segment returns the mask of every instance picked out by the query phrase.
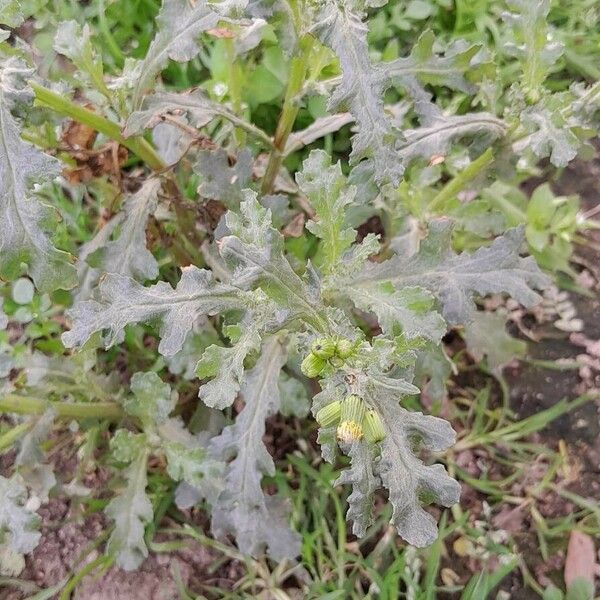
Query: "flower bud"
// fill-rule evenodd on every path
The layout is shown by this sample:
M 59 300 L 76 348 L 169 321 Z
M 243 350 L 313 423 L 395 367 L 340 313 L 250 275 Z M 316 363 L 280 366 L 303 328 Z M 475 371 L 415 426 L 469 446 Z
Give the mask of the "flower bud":
M 336 344 L 336 354 L 339 358 L 343 359 L 347 359 L 354 353 L 355 349 L 353 343 L 346 339 L 339 339 Z
M 301 370 L 303 374 L 307 377 L 312 378 L 317 377 L 322 371 L 326 365 L 326 361 L 311 353 L 306 356 L 301 365 Z
M 320 358 L 324 359 L 328 359 L 334 356 L 336 349 L 336 345 L 334 341 L 330 339 L 324 338 L 318 338 L 312 345 L 311 349 L 313 354 Z
M 347 421 L 359 424 L 361 424 L 365 415 L 366 407 L 364 401 L 358 395 L 349 395 L 343 400 L 341 407 L 341 413 L 340 418 L 342 422 Z
M 382 441 L 385 436 L 385 430 L 381 419 L 378 413 L 374 410 L 370 409 L 366 413 L 362 423 L 365 438 L 368 442 L 373 444 Z
M 319 410 L 316 415 L 317 422 L 324 428 L 331 427 L 339 422 L 341 411 L 341 402 L 338 400 L 330 403 Z

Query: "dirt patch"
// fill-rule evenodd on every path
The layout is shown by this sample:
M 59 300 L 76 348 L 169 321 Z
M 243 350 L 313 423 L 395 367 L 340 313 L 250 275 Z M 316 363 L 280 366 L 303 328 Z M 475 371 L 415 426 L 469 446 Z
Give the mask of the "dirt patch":
M 136 572 L 127 572 L 115 567 L 99 573 L 97 569 L 84 578 L 72 595 L 72 600 L 174 600 L 180 598 L 177 581 L 187 589 L 198 589 L 202 581 L 214 576 L 206 568 L 215 562 L 215 555 L 194 540 L 190 540 L 183 549 L 168 553 L 151 553 Z M 106 531 L 107 522 L 102 513 L 96 513 L 78 520 L 71 512 L 69 499 L 61 498 L 53 499 L 41 508 L 39 513 L 43 521 L 41 541 L 34 551 L 26 557 L 26 567 L 20 578 L 33 583 L 41 589 L 47 589 L 64 581 L 100 556 L 103 546 L 94 544 Z M 17 591 L 0 591 L 0 600 L 20 600 L 29 596 Z M 161 541 L 161 537 L 157 536 L 155 541 Z

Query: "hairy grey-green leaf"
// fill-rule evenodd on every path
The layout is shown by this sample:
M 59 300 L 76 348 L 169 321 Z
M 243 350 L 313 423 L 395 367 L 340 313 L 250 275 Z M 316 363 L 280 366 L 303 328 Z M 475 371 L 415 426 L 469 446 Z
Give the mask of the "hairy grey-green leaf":
M 220 435 L 211 441 L 211 454 L 223 460 L 232 459 L 227 466 L 225 489 L 213 507 L 212 530 L 220 538 L 230 533 L 234 536 L 241 551 L 256 556 L 262 555 L 266 548 L 268 555 L 275 560 L 295 558 L 300 549 L 299 536 L 291 531 L 287 523 L 283 504 L 280 498 L 268 496 L 262 491 L 261 482 L 263 475 L 273 475 L 275 471 L 274 463 L 262 440 L 265 430 L 265 420 L 279 409 L 280 401 L 278 382 L 280 371 L 286 360 L 286 353 L 278 338 L 273 337 L 263 344 L 261 355 L 255 367 L 248 373 L 241 391 L 245 406 L 238 416 L 234 424 L 226 427 Z
M 103 65 L 101 57 L 99 57 L 91 40 L 92 33 L 89 24 L 85 22 L 83 29 L 75 20 L 61 22 L 58 26 L 54 41 L 54 50 L 70 59 L 73 63 L 89 80 L 99 91 L 108 96 L 110 95 L 103 78 Z
M 377 235 L 370 233 L 359 243 L 353 244 L 349 250 L 342 256 L 335 266 L 332 273 L 324 279 L 322 286 L 336 295 L 344 287 L 348 280 L 352 279 L 358 273 L 365 268 L 369 261 L 369 257 L 377 254 L 380 249 L 380 243 Z
M 283 155 L 288 156 L 319 139 L 329 134 L 337 132 L 344 126 L 353 122 L 355 118 L 349 113 L 345 112 L 316 118 L 309 126 L 300 131 L 292 132 L 288 138 Z
M 187 93 L 158 92 L 146 99 L 143 109 L 135 111 L 129 116 L 123 132 L 126 137 L 137 134 L 146 129 L 150 129 L 163 122 L 165 118 L 179 120 L 186 124 L 186 121 L 182 119 L 182 115 L 187 116 L 191 125 L 196 128 L 202 128 L 216 118 L 220 118 L 230 122 L 234 125 L 262 139 L 268 148 L 271 144 L 270 140 L 267 135 L 248 122 L 236 115 L 225 106 L 209 99 L 202 90 L 197 89 Z
M 443 319 L 434 309 L 435 298 L 427 291 L 421 288 L 407 286 L 396 290 L 391 283 L 382 283 L 377 286 L 367 287 L 357 287 L 349 286 L 344 291 L 359 309 L 371 312 L 375 314 L 384 333 L 393 337 L 401 331 L 409 340 L 421 336 L 437 343 L 446 331 L 446 325 Z
M 18 27 L 23 21 L 25 17 L 19 0 L 0 0 L 0 24 L 10 27 Z
M 382 73 L 370 61 L 367 39 L 367 26 L 362 20 L 362 10 L 358 11 L 349 3 L 336 2 L 335 0 L 326 0 L 321 3 L 314 20 L 313 31 L 320 40 L 334 51 L 339 59 L 342 72 L 341 81 L 330 98 L 328 105 L 329 110 L 334 110 L 341 106 L 347 107 L 354 117 L 358 126 L 358 131 L 353 138 L 353 146 L 350 159 L 353 164 L 367 158 L 372 161 L 377 182 L 381 184 L 390 182 L 396 186 L 402 175 L 402 168 L 396 155 L 394 147 L 397 140 L 401 138 L 400 132 L 393 126 L 384 109 L 383 96 L 387 83 Z
M 176 393 L 172 393 L 170 385 L 162 380 L 155 372 L 137 372 L 132 376 L 130 386 L 132 395 L 124 400 L 123 407 L 127 413 L 140 419 L 144 426 L 151 424 L 159 425 L 164 422 L 175 407 L 177 397 Z
M 196 368 L 199 360 L 203 353 L 210 345 L 215 344 L 219 341 L 219 335 L 212 325 L 208 321 L 205 323 L 201 323 L 198 328 L 191 331 L 187 336 L 183 346 L 176 354 L 165 358 L 170 373 L 180 376 L 188 381 L 196 378 Z
M 77 272 L 79 283 L 78 287 L 74 292 L 74 297 L 76 301 L 88 300 L 102 273 L 100 269 L 92 266 L 86 261 L 90 257 L 98 250 L 108 243 L 114 230 L 121 224 L 124 218 L 124 213 L 120 212 L 107 222 L 96 234 L 93 238 L 81 246 L 79 251 L 77 267 Z
M 405 139 L 398 142 L 396 147 L 399 158 L 405 168 L 409 166 L 410 162 L 417 158 L 431 159 L 435 155 L 443 155 L 449 151 L 452 142 L 462 138 L 478 136 L 484 139 L 487 145 L 493 140 L 503 136 L 506 132 L 506 126 L 504 122 L 490 114 L 484 112 L 445 116 L 438 108 L 431 104 L 427 104 L 420 116 L 421 127 L 403 132 Z
M 281 400 L 280 412 L 285 416 L 295 416 L 301 418 L 307 417 L 310 407 L 310 401 L 308 389 L 301 381 L 282 372 L 279 381 L 279 389 Z
M 261 343 L 260 334 L 261 324 L 254 322 L 252 316 L 242 324 L 244 328 L 241 338 L 232 346 L 227 347 L 212 345 L 207 348 L 198 362 L 195 374 L 202 379 L 213 378 L 201 386 L 199 390 L 199 397 L 207 406 L 222 409 L 231 405 L 237 396 L 244 378 L 244 360 L 251 352 L 258 349 Z
M 166 66 L 169 59 L 180 62 L 188 61 L 195 57 L 200 50 L 198 39 L 201 33 L 216 27 L 221 17 L 206 0 L 199 0 L 193 4 L 185 0 L 164 0 L 156 21 L 158 26 L 158 30 L 147 51 L 140 70 L 141 75 L 134 89 L 133 96 L 134 107 L 139 106 L 142 96 L 148 89 L 159 72 Z
M 504 50 L 510 55 L 519 58 L 523 71 L 523 88 L 528 97 L 532 100 L 538 100 L 542 93 L 542 86 L 552 66 L 556 64 L 563 51 L 563 47 L 561 43 L 553 39 L 548 27 L 548 16 L 550 9 L 550 0 L 507 0 L 507 5 L 512 12 L 503 12 L 502 17 L 509 27 L 512 40 L 504 44 Z
M 235 308 L 243 308 L 244 304 L 241 292 L 232 286 L 216 282 L 209 271 L 190 266 L 183 268 L 181 278 L 175 289 L 163 281 L 147 288 L 130 278 L 115 274 L 107 274 L 101 281 L 94 299 L 78 302 L 66 313 L 72 324 L 71 331 L 64 333 L 62 339 L 66 347 L 82 346 L 95 332 L 104 332 L 103 343 L 106 348 L 122 341 L 125 325 L 132 323 L 144 323 L 155 319 L 160 322 L 159 333 L 161 341 L 157 350 L 165 356 L 173 355 L 182 348 L 186 335 L 192 328 L 196 319 L 203 315 L 211 315 Z
M 237 210 L 243 198 L 242 190 L 247 187 L 252 177 L 252 157 L 249 150 L 245 149 L 237 154 L 234 166 L 230 166 L 228 153 L 220 148 L 216 150 L 203 150 L 198 153 L 198 157 L 193 170 L 203 177 L 197 192 L 203 197 L 222 201 L 229 210 Z
M 399 404 L 399 397 L 374 388 L 374 392 L 369 395 L 369 399 L 382 418 L 387 435 L 381 443 L 381 458 L 376 471 L 385 487 L 389 492 L 389 499 L 393 508 L 392 521 L 401 537 L 414 546 L 421 547 L 429 545 L 437 539 L 437 528 L 435 519 L 421 507 L 420 495 L 424 493 L 432 494 L 438 504 L 449 507 L 459 501 L 460 485 L 448 475 L 444 467 L 440 464 L 426 465 L 414 454 L 415 437 L 426 450 L 437 452 L 445 450 L 455 442 L 455 434 L 448 422 L 439 418 L 405 410 Z
M 235 336 L 235 340 L 232 346 L 226 347 L 217 344 L 209 346 L 203 354 L 198 363 L 196 373 L 201 379 L 214 378 L 202 385 L 199 390 L 199 397 L 207 406 L 220 409 L 230 406 L 234 401 L 241 387 L 244 376 L 244 361 L 250 353 L 260 348 L 262 336 L 268 331 L 278 329 L 281 325 L 284 314 L 260 292 L 256 291 L 252 306 L 235 329 L 240 334 Z
M 159 274 L 158 263 L 146 246 L 146 227 L 149 216 L 156 210 L 161 184 L 159 178 L 149 178 L 136 193 L 126 199 L 123 207 L 124 217 L 119 219 L 122 223 L 117 238 L 107 242 L 97 250 L 87 259 L 90 264 L 103 272 L 119 274 L 143 281 L 147 279 L 155 279 Z
M 15 474 L 11 478 L 0 477 L 0 531 L 5 530 L 11 533 L 10 539 L 13 550 L 24 553 L 32 552 L 39 542 L 41 535 L 37 528 L 40 522 L 38 515 L 26 506 L 28 493 L 21 475 Z
M 482 361 L 486 356 L 488 365 L 493 372 L 500 372 L 504 366 L 516 358 L 521 357 L 526 353 L 527 345 L 523 340 L 519 340 L 509 335 L 506 329 L 506 316 L 499 312 L 475 312 L 472 321 L 465 326 L 465 337 L 469 353 L 478 361 Z
M 124 474 L 126 481 L 126 487 L 111 500 L 105 508 L 105 512 L 108 517 L 114 520 L 115 526 L 107 543 L 106 552 L 116 557 L 116 564 L 121 568 L 129 571 L 137 569 L 148 555 L 148 551 L 144 538 L 145 526 L 153 519 L 153 507 L 145 491 L 147 484 L 147 473 L 148 451 L 144 448 L 137 452 Z
M 356 237 L 356 231 L 346 223 L 346 208 L 353 203 L 356 192 L 356 188 L 347 185 L 346 180 L 342 173 L 340 163 L 331 164 L 331 158 L 325 151 L 315 149 L 303 163 L 303 169 L 296 174 L 296 180 L 300 188 L 309 199 L 316 214 L 306 225 L 307 229 L 321 240 L 316 264 L 322 267 L 326 273 L 332 271 L 344 253 L 352 244 Z
M 173 480 L 181 482 L 186 486 L 179 485 L 178 490 L 188 488 L 187 496 L 194 501 L 190 503 L 177 501 L 178 493 L 176 493 L 176 501 L 179 508 L 187 508 L 197 503 L 202 499 L 206 499 L 211 505 L 215 503 L 223 489 L 224 479 L 225 463 L 209 455 L 207 447 L 208 441 L 208 431 L 203 431 L 196 435 L 190 433 L 180 418 L 170 418 L 159 426 L 158 431 L 161 441 L 161 446 L 167 461 L 167 472 Z
M 430 343 L 418 351 L 415 366 L 414 383 L 422 390 L 422 394 L 426 395 L 431 403 L 440 406 L 446 396 L 446 388 L 447 382 L 452 372 L 452 364 L 443 351 L 443 345 Z
M 327 327 L 324 317 L 319 313 L 320 301 L 320 293 L 314 282 L 309 286 L 295 273 L 283 252 L 283 236 L 272 227 L 270 211 L 259 204 L 255 192 L 245 190 L 245 200 L 240 205 L 241 215 L 230 211 L 226 214 L 226 224 L 231 234 L 224 237 L 219 241 L 219 252 L 233 270 L 231 283 L 242 289 L 250 289 L 258 286 L 283 309 L 288 310 L 295 316 L 301 316 L 312 326 L 321 331 Z
M 424 84 L 443 86 L 466 93 L 473 93 L 477 90 L 472 82 L 486 75 L 493 76 L 494 69 L 492 63 L 478 59 L 482 48 L 477 45 L 470 45 L 462 40 L 455 41 L 445 48 L 444 55 L 438 55 L 434 49 L 436 40 L 435 35 L 431 30 L 426 30 L 419 38 L 413 47 L 409 56 L 382 63 L 377 66 L 383 70 L 388 81 L 397 86 L 405 89 L 409 94 Z
M 33 146 L 21 140 L 18 123 L 10 112 L 13 105 L 28 94 L 18 83 L 17 73 L 23 70 L 20 62 L 10 59 L 0 67 L 0 182 L 0 219 L 3 229 L 0 239 L 0 278 L 13 279 L 20 275 L 23 263 L 27 265 L 27 271 L 40 291 L 48 292 L 58 288 L 68 289 L 74 287 L 77 281 L 75 267 L 69 263 L 70 254 L 54 248 L 46 232 L 51 222 L 52 210 L 35 198 L 34 186 L 51 181 L 59 172 L 58 161 L 38 150 Z
M 21 475 L 26 479 L 28 487 L 43 501 L 47 501 L 49 492 L 56 484 L 56 479 L 51 465 L 45 463 L 45 457 L 41 447 L 42 443 L 46 441 L 54 424 L 55 414 L 53 410 L 49 409 L 39 416 L 30 416 L 31 427 L 25 436 L 20 439 L 18 444 L 19 450 L 15 459 L 15 466 Z
M 181 159 L 192 146 L 194 139 L 191 133 L 183 131 L 181 127 L 166 122 L 156 124 L 152 130 L 152 140 L 158 154 L 166 165 L 174 165 Z
M 540 106 L 528 108 L 521 112 L 520 119 L 526 130 L 530 133 L 525 139 L 532 150 L 538 158 L 549 157 L 552 164 L 558 167 L 563 167 L 576 157 L 580 143 L 576 135 L 572 132 L 571 127 L 567 124 L 558 111 L 554 111 Z
M 430 223 L 428 236 L 422 241 L 418 253 L 408 257 L 397 255 L 385 262 L 368 266 L 354 278 L 352 285 L 357 289 L 373 289 L 380 282 L 390 281 L 396 289 L 417 285 L 429 290 L 441 303 L 443 315 L 450 324 L 466 323 L 471 319 L 475 308 L 473 297 L 494 293 L 506 293 L 525 306 L 532 306 L 540 301 L 540 296 L 533 290 L 546 288 L 549 280 L 538 268 L 532 257 L 522 258 L 519 254 L 524 241 L 523 228 L 512 229 L 494 240 L 490 246 L 481 248 L 471 254 L 467 253 L 457 254 L 453 251 L 451 238 L 452 226 L 448 220 L 435 220 Z
M 347 500 L 349 506 L 346 519 L 353 521 L 352 531 L 356 536 L 361 537 L 365 535 L 367 528 L 372 522 L 374 494 L 381 486 L 380 478 L 374 473 L 374 459 L 375 449 L 362 439 L 349 445 L 348 454 L 351 461 L 350 467 L 344 470 L 333 485 L 341 485 L 348 484 L 352 485 L 352 491 Z

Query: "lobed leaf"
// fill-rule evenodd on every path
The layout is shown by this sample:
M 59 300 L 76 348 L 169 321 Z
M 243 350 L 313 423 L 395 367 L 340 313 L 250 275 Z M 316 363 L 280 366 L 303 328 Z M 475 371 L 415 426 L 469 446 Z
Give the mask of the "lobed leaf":
M 59 162 L 21 140 L 18 123 L 11 113 L 11 108 L 22 99 L 29 99 L 29 94 L 21 80 L 30 74 L 17 59 L 8 59 L 0 70 L 0 182 L 0 222 L 4 225 L 0 242 L 0 277 L 9 280 L 18 277 L 21 273 L 23 263 L 27 265 L 27 270 L 40 292 L 49 292 L 58 288 L 69 289 L 76 285 L 77 279 L 75 267 L 69 262 L 70 255 L 54 247 L 45 231 L 51 222 L 52 210 L 35 198 L 35 186 L 52 181 L 59 173 Z
M 334 486 L 348 484 L 352 485 L 352 491 L 347 500 L 348 504 L 347 519 L 353 522 L 352 531 L 354 535 L 361 537 L 365 535 L 367 528 L 372 522 L 373 505 L 375 492 L 381 487 L 381 481 L 374 471 L 374 457 L 375 449 L 363 440 L 351 443 L 347 452 L 351 462 L 350 467 L 344 470 L 334 484 Z
M 75 20 L 59 22 L 55 36 L 54 43 L 54 49 L 59 53 L 69 58 L 80 71 L 87 76 L 89 80 L 94 86 L 108 97 L 110 93 L 104 82 L 103 64 L 102 59 L 97 53 L 91 41 L 92 33 L 88 23 L 84 24 L 83 29 Z
M 221 201 L 229 210 L 238 210 L 243 197 L 243 189 L 247 187 L 252 177 L 252 156 L 248 149 L 242 150 L 235 158 L 235 164 L 230 167 L 228 154 L 225 150 L 203 150 L 199 152 L 194 171 L 203 177 L 198 192 L 202 197 Z
M 563 167 L 576 157 L 580 142 L 560 113 L 538 105 L 534 107 L 530 107 L 520 113 L 521 122 L 529 133 L 526 139 L 530 148 L 538 158 L 549 157 L 552 164 L 558 167 Z
M 148 451 L 144 448 L 137 451 L 130 464 L 125 471 L 126 487 L 108 503 L 105 509 L 106 515 L 115 521 L 115 526 L 107 543 L 106 551 L 110 555 L 116 556 L 116 564 L 121 568 L 128 571 L 137 569 L 148 555 L 148 551 L 144 538 L 145 527 L 153 518 L 153 508 L 145 490 L 147 483 Z
M 210 449 L 213 456 L 222 460 L 231 460 L 226 467 L 225 489 L 213 507 L 212 530 L 219 538 L 229 533 L 233 534 L 241 551 L 259 557 L 266 547 L 269 556 L 275 560 L 294 558 L 300 551 L 300 537 L 290 530 L 286 520 L 284 503 L 279 498 L 268 496 L 262 491 L 261 482 L 263 475 L 273 475 L 275 471 L 274 463 L 262 440 L 265 430 L 265 420 L 279 409 L 281 400 L 278 385 L 280 371 L 286 360 L 286 354 L 278 337 L 272 337 L 263 344 L 261 355 L 255 367 L 248 373 L 241 391 L 245 404 L 234 424 L 226 427 L 219 436 L 211 440 Z
M 354 229 L 346 225 L 346 207 L 353 203 L 356 192 L 356 188 L 346 185 L 346 180 L 342 173 L 340 162 L 332 166 L 330 156 L 322 150 L 314 150 L 304 162 L 302 170 L 296 174 L 296 180 L 301 190 L 309 199 L 316 215 L 316 219 L 312 219 L 306 224 L 307 229 L 321 240 L 319 259 L 318 263 L 326 273 L 332 271 L 344 253 L 352 244 L 357 236 Z
M 349 287 L 346 292 L 357 308 L 374 313 L 378 317 L 379 324 L 385 334 L 392 337 L 402 332 L 407 339 L 413 339 L 417 337 L 423 337 L 437 343 L 446 332 L 446 325 L 443 318 L 435 311 L 434 306 L 435 299 L 428 291 L 418 287 L 403 287 L 397 290 L 391 283 L 383 283 L 372 287 Z
M 207 406 L 220 409 L 226 408 L 232 404 L 240 390 L 244 377 L 244 361 L 251 352 L 259 349 L 261 340 L 260 336 L 262 324 L 256 322 L 251 315 L 244 323 L 244 331 L 240 339 L 231 347 L 212 345 L 206 349 L 199 361 L 196 370 L 197 376 L 202 379 L 213 377 L 211 381 L 204 383 L 199 390 L 199 397 Z
M 347 107 L 356 121 L 358 129 L 352 140 L 353 146 L 350 159 L 353 164 L 366 158 L 372 161 L 376 181 L 380 184 L 390 183 L 397 185 L 402 175 L 402 169 L 395 152 L 395 142 L 401 138 L 401 133 L 393 126 L 384 109 L 383 96 L 387 83 L 385 76 L 380 70 L 376 69 L 370 60 L 367 39 L 367 27 L 362 20 L 363 14 L 349 3 L 326 0 L 321 4 L 314 21 L 313 32 L 321 41 L 332 49 L 339 58 L 342 75 L 341 81 L 330 98 L 328 105 L 328 110 L 335 110 L 342 106 Z
M 488 145 L 495 139 L 504 136 L 506 132 L 506 126 L 504 122 L 490 114 L 484 112 L 445 116 L 434 104 L 426 103 L 420 106 L 420 117 L 421 127 L 404 131 L 405 139 L 397 144 L 398 158 L 406 169 L 414 159 L 423 158 L 430 160 L 433 156 L 444 155 L 449 151 L 452 142 L 467 137 L 479 137 L 483 139 L 483 144 Z
M 26 505 L 28 493 L 21 475 L 16 474 L 9 478 L 0 476 L 0 532 L 5 530 L 11 533 L 11 547 L 17 552 L 27 553 L 33 551 L 40 539 L 41 535 L 37 528 L 40 521 L 39 516 Z
M 216 27 L 222 17 L 214 10 L 212 5 L 206 0 L 199 0 L 193 4 L 185 0 L 164 0 L 157 18 L 158 31 L 150 45 L 139 70 L 140 76 L 133 90 L 133 101 L 134 107 L 139 106 L 142 97 L 160 71 L 166 66 L 169 59 L 180 62 L 188 61 L 195 57 L 200 50 L 198 39 L 201 33 Z
M 400 58 L 378 65 L 384 72 L 387 79 L 393 85 L 404 88 L 409 94 L 420 93 L 422 85 L 427 84 L 446 87 L 469 94 L 474 93 L 477 89 L 474 82 L 485 76 L 493 77 L 494 73 L 493 64 L 481 58 L 481 45 L 470 45 L 462 40 L 455 41 L 445 48 L 444 56 L 437 54 L 434 49 L 436 38 L 433 31 L 427 29 L 419 38 L 413 47 L 409 56 Z
M 416 435 L 424 448 L 436 452 L 444 451 L 455 442 L 455 434 L 448 421 L 432 416 L 426 416 L 419 412 L 409 412 L 398 405 L 398 397 L 376 390 L 369 398 L 382 418 L 386 431 L 386 436 L 381 443 L 381 460 L 376 470 L 385 488 L 389 489 L 389 498 L 393 508 L 392 521 L 401 536 L 409 543 L 418 547 L 430 545 L 437 537 L 437 528 L 435 519 L 421 507 L 420 496 L 424 493 L 431 494 L 439 504 L 449 507 L 459 501 L 460 485 L 446 473 L 445 468 L 441 464 L 425 465 L 414 455 L 414 440 Z
M 164 423 L 176 405 L 177 395 L 171 392 L 171 386 L 163 381 L 156 372 L 137 372 L 132 375 L 130 386 L 133 395 L 124 400 L 123 407 L 128 414 L 140 419 L 145 426 Z
M 101 281 L 94 299 L 79 301 L 66 314 L 72 322 L 72 328 L 61 337 L 67 348 L 83 345 L 95 332 L 104 332 L 103 345 L 107 348 L 122 340 L 125 326 L 132 323 L 144 323 L 155 319 L 160 322 L 159 334 L 162 339 L 158 347 L 160 354 L 171 356 L 181 349 L 188 333 L 192 328 L 196 319 L 203 315 L 210 315 L 244 306 L 243 296 L 239 290 L 229 285 L 215 282 L 211 272 L 191 266 L 183 268 L 181 278 L 175 289 L 163 281 L 146 288 L 131 278 L 115 274 L 107 274 Z
M 519 253 L 524 241 L 524 232 L 522 228 L 512 229 L 494 240 L 490 246 L 481 248 L 472 253 L 456 254 L 452 249 L 451 237 L 452 224 L 445 220 L 435 220 L 430 223 L 427 237 L 423 240 L 417 253 L 407 257 L 398 255 L 380 264 L 370 265 L 352 281 L 348 288 L 373 290 L 381 282 L 389 282 L 397 289 L 408 286 L 418 285 L 430 291 L 441 303 L 443 316 L 451 324 L 466 323 L 471 319 L 475 308 L 473 297 L 493 293 L 506 293 L 525 306 L 533 306 L 541 300 L 533 288 L 542 289 L 548 285 L 548 278 L 538 268 L 532 257 L 522 258 Z
M 87 257 L 87 262 L 95 268 L 103 272 L 119 274 L 142 281 L 157 278 L 159 271 L 157 261 L 146 246 L 146 227 L 148 218 L 156 210 L 161 184 L 159 178 L 149 178 L 136 193 L 128 197 L 125 201 L 123 211 L 123 216 L 117 215 L 116 218 L 121 225 L 119 233 L 116 239 L 104 243 Z
M 542 96 L 542 86 L 551 67 L 556 64 L 563 51 L 562 44 L 553 40 L 549 32 L 547 19 L 550 9 L 550 0 L 507 0 L 507 5 L 513 12 L 504 12 L 502 16 L 505 22 L 509 25 L 512 36 L 512 40 L 504 45 L 504 49 L 507 53 L 520 59 L 523 71 L 523 79 L 522 83 L 525 94 L 532 101 L 536 101 Z
M 501 371 L 504 366 L 517 358 L 524 356 L 527 350 L 527 343 L 513 337 L 506 331 L 506 315 L 498 312 L 487 312 L 479 311 L 473 314 L 472 320 L 465 327 L 465 338 L 469 352 L 475 360 L 481 361 L 487 356 L 487 363 L 490 369 L 495 372 Z
M 229 211 L 226 216 L 226 223 L 230 233 L 219 241 L 219 252 L 233 271 L 231 280 L 231 284 L 244 290 L 258 287 L 278 305 L 295 317 L 302 317 L 314 328 L 321 331 L 327 329 L 328 325 L 318 310 L 321 306 L 318 285 L 314 278 L 308 285 L 295 273 L 284 254 L 282 235 L 272 227 L 270 210 L 265 208 L 258 202 L 256 193 L 245 189 L 245 199 L 240 205 L 241 215 Z

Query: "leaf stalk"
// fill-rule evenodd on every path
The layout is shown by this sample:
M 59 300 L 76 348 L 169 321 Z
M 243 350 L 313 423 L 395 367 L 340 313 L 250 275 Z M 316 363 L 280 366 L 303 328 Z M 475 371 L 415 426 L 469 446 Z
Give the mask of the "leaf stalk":
M 51 409 L 55 412 L 58 418 L 67 419 L 80 419 L 91 418 L 106 419 L 117 421 L 126 416 L 120 405 L 114 402 L 79 403 L 48 401 L 41 399 L 23 396 L 16 394 L 8 394 L 0 399 L 0 412 L 35 415 L 43 414 L 46 410 Z
M 58 114 L 68 117 L 93 129 L 105 135 L 128 149 L 142 160 L 153 170 L 161 170 L 165 168 L 165 164 L 150 143 L 142 137 L 138 136 L 127 138 L 123 137 L 119 125 L 83 106 L 77 104 L 70 99 L 30 80 L 29 84 L 34 92 L 37 102 L 49 108 Z

